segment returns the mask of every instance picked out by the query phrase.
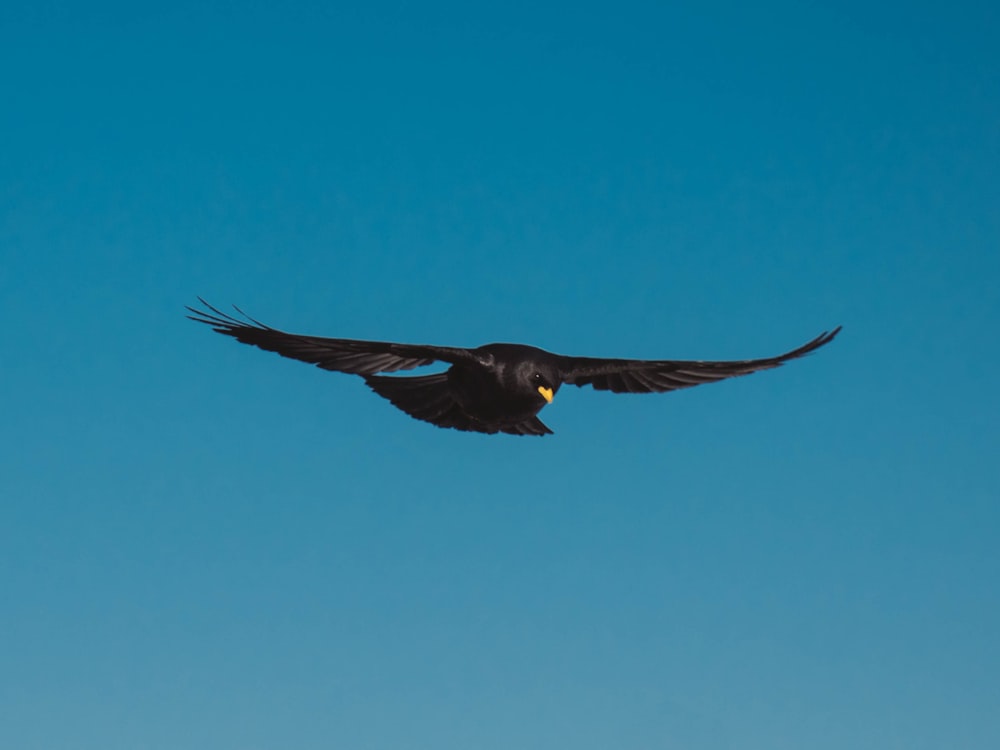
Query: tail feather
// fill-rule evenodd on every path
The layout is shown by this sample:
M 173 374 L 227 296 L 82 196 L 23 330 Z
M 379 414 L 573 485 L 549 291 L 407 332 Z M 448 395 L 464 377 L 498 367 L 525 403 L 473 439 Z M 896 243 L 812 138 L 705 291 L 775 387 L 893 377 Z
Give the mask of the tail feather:
M 488 431 L 463 412 L 461 408 L 454 398 L 445 372 L 426 376 L 410 377 L 400 377 L 371 375 L 365 377 L 366 382 L 372 390 L 412 417 L 443 427 L 469 431 Z

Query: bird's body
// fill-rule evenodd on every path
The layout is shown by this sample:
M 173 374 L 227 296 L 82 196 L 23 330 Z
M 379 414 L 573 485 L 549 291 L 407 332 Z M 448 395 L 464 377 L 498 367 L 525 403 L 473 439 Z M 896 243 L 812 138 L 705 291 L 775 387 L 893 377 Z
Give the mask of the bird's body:
M 412 416 L 444 427 L 492 433 L 503 432 L 514 434 L 545 434 L 551 431 L 535 416 L 551 399 L 559 385 L 549 386 L 555 380 L 554 373 L 546 377 L 539 372 L 543 367 L 546 352 L 532 347 L 512 344 L 492 344 L 470 350 L 476 359 L 468 363 L 455 363 L 444 373 L 420 377 L 406 377 L 369 375 L 364 378 L 372 389 Z M 550 395 L 546 396 L 539 388 L 546 389 Z
M 479 360 L 491 363 L 488 367 L 453 365 L 447 372 L 449 384 L 459 405 L 468 413 L 475 414 L 484 421 L 500 423 L 505 422 L 516 423 L 535 415 L 549 402 L 538 392 L 538 385 L 543 385 L 542 379 L 532 385 L 533 374 L 544 368 L 546 352 L 532 347 L 513 344 L 491 344 L 473 350 Z M 551 383 L 556 388 L 554 372 L 544 379 L 544 383 Z
M 190 309 L 192 318 L 242 342 L 326 369 L 364 376 L 370 388 L 413 417 L 444 427 L 477 432 L 544 436 L 552 431 L 536 417 L 564 383 L 617 392 L 645 393 L 669 391 L 773 368 L 818 349 L 837 336 L 839 327 L 794 350 L 772 358 L 736 361 L 642 360 L 568 357 L 523 344 L 494 343 L 472 349 L 317 337 L 281 332 L 249 318 L 242 320 L 229 316 L 201 300 L 207 310 Z M 385 376 L 380 373 L 411 369 L 439 361 L 451 365 L 446 372 L 414 377 Z

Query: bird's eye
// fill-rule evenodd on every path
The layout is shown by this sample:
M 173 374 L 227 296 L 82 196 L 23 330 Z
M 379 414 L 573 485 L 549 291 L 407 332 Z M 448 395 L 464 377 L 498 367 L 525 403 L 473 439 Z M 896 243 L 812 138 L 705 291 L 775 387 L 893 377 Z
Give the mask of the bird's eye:
M 533 378 L 535 381 L 539 381 L 543 379 L 541 373 L 535 373 L 533 374 Z

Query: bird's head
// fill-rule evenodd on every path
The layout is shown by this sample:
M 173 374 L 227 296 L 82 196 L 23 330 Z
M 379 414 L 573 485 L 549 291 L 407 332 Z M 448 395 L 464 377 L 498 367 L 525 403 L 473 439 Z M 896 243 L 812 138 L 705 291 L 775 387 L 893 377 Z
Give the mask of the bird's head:
M 539 366 L 531 368 L 530 383 L 533 391 L 542 399 L 547 403 L 551 403 L 561 384 L 558 372 L 551 368 Z

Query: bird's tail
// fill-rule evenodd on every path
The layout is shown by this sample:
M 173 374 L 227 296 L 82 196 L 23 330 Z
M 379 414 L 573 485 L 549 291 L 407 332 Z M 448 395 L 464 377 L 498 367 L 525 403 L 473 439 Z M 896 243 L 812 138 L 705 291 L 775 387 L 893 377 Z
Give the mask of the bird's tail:
M 448 383 L 446 372 L 433 375 L 410 377 L 369 375 L 364 379 L 372 390 L 392 403 L 398 408 L 416 418 L 437 424 L 458 408 Z

